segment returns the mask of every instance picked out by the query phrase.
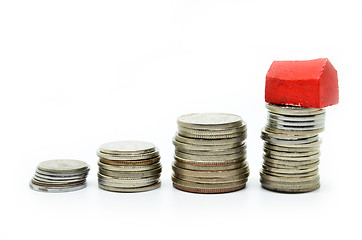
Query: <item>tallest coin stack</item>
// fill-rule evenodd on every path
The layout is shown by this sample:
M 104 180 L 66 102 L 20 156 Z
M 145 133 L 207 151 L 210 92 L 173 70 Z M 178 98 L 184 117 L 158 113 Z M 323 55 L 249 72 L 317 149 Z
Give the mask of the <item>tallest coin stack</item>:
M 174 174 L 172 178 L 175 188 L 185 191 L 197 193 L 221 193 L 239 190 L 245 187 L 249 174 L 249 169 L 246 161 L 246 146 L 245 142 L 246 136 L 246 124 L 239 116 L 230 114 L 216 113 L 205 113 L 201 114 L 191 114 L 182 116 L 178 118 L 178 132 L 175 137 L 173 142 L 175 146 L 175 161 L 173 165 Z
M 264 141 L 264 161 L 261 172 L 261 183 L 264 188 L 277 192 L 296 193 L 307 192 L 315 190 L 320 187 L 320 183 L 318 169 L 320 154 L 319 150 L 321 142 L 317 135 L 324 130 L 325 111 L 323 108 L 332 105 L 337 104 L 339 100 L 337 72 L 327 58 L 306 61 L 275 61 L 271 66 L 266 76 L 265 99 L 268 112 L 268 119 L 267 124 L 263 130 L 261 136 Z

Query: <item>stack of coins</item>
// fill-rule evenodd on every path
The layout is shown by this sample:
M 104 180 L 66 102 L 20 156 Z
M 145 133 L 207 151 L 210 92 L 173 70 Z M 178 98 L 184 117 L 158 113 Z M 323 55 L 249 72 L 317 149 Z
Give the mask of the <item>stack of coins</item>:
M 37 191 L 46 192 L 65 192 L 74 191 L 82 189 L 86 187 L 86 178 L 88 174 L 89 170 L 89 166 L 85 162 L 76 160 L 71 160 L 65 159 L 63 160 L 51 160 L 42 162 L 37 166 L 36 172 L 34 176 L 30 182 L 30 188 Z
M 159 180 L 162 169 L 160 162 L 160 156 L 158 150 L 153 143 L 138 141 L 119 141 L 115 142 L 112 142 L 101 145 L 97 153 L 100 158 L 98 163 L 99 167 L 98 180 L 99 187 L 102 189 L 115 192 L 139 192 L 152 190 L 160 187 L 161 182 Z
M 174 187 L 180 190 L 197 193 L 221 193 L 239 190 L 245 187 L 249 174 L 249 169 L 246 161 L 246 146 L 245 142 L 246 136 L 246 124 L 239 116 L 230 114 L 216 113 L 205 113 L 201 114 L 191 114 L 182 116 L 178 118 L 178 131 L 173 140 L 175 151 L 173 167 L 174 172 L 172 178 Z
M 293 193 L 314 191 L 320 187 L 318 170 L 320 151 L 319 150 L 321 142 L 317 135 L 324 130 L 325 110 L 323 109 L 308 108 L 267 104 L 268 114 L 268 121 L 265 128 L 262 131 L 261 138 L 265 141 L 264 146 L 264 163 L 260 174 L 261 178 L 260 180 L 263 187 L 272 191 Z

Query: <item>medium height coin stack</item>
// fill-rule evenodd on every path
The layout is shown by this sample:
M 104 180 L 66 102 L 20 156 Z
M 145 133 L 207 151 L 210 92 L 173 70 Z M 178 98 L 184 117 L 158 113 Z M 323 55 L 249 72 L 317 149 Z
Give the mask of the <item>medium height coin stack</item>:
M 317 135 L 324 130 L 325 110 L 321 109 L 267 104 L 268 114 L 268 120 L 266 125 L 262 132 L 261 136 L 264 141 L 264 161 L 260 175 L 260 180 L 263 187 L 272 191 L 293 193 L 314 191 L 320 187 L 318 169 L 320 153 L 319 150 L 321 142 Z
M 161 183 L 159 179 L 162 170 L 160 162 L 160 157 L 158 149 L 151 143 L 139 141 L 120 141 L 116 142 L 112 142 L 101 145 L 97 153 L 100 158 L 98 163 L 99 167 L 98 180 L 99 187 L 102 189 L 115 192 L 139 192 L 152 190 L 160 187 Z
M 175 148 L 174 162 L 172 167 L 174 172 L 172 176 L 173 184 L 175 188 L 185 191 L 197 193 L 221 193 L 239 190 L 245 187 L 249 174 L 249 168 L 246 159 L 246 146 L 245 142 L 246 136 L 246 124 L 239 116 L 230 114 L 218 113 L 205 113 L 201 114 L 191 114 L 182 116 L 178 118 L 178 131 L 173 141 Z

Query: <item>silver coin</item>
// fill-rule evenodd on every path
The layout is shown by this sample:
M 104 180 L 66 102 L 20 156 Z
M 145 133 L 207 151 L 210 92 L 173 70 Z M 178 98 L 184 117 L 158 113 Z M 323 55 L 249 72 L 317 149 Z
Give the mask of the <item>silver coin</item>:
M 144 160 L 154 158 L 159 156 L 159 152 L 157 148 L 156 147 L 155 151 L 147 153 L 134 155 L 124 155 L 108 154 L 97 151 L 97 156 L 103 159 L 118 161 L 123 161 Z
M 190 182 L 198 183 L 211 184 L 230 183 L 237 182 L 245 180 L 247 181 L 248 175 L 249 177 L 249 172 L 243 174 L 231 176 L 230 177 L 218 178 L 208 178 L 196 177 L 192 177 L 185 175 L 178 174 L 177 172 L 174 172 L 174 176 L 179 179 Z
M 264 158 L 264 163 L 265 165 L 277 168 L 302 169 L 318 167 L 319 163 L 319 160 L 314 162 L 305 164 L 306 163 L 301 162 L 298 164 L 285 164 L 285 162 L 283 161 L 279 161 L 281 162 L 277 163 L 274 161 L 269 161 L 265 159 Z
M 141 182 L 111 182 L 100 179 L 98 179 L 98 183 L 102 185 L 111 187 L 128 188 L 137 188 L 149 186 L 154 184 L 158 182 L 158 179 L 154 180 L 147 181 Z
M 318 136 L 306 138 L 295 139 L 291 139 L 287 140 L 275 138 L 271 138 L 264 135 L 261 136 L 261 137 L 265 142 L 277 145 L 297 145 L 313 143 L 318 141 Z
M 311 168 L 281 168 L 273 167 L 269 166 L 264 163 L 262 166 L 263 172 L 265 169 L 265 172 L 270 172 L 284 174 L 308 174 L 308 173 L 316 171 L 318 169 L 318 165 Z
M 227 160 L 223 159 L 219 160 L 205 160 L 207 159 L 200 160 L 192 160 L 179 157 L 175 155 L 174 154 L 174 159 L 179 162 L 187 164 L 202 166 L 225 166 L 234 164 L 239 163 L 246 160 L 246 156 L 236 159 Z
M 296 173 L 282 173 L 278 172 L 270 171 L 264 168 L 262 168 L 262 172 L 265 174 L 272 176 L 279 177 L 306 177 L 313 176 L 318 174 L 318 169 L 315 170 L 310 172 Z
M 162 167 L 161 166 L 160 162 L 152 164 L 148 165 L 134 166 L 133 165 L 129 166 L 121 166 L 115 165 L 105 164 L 99 161 L 98 164 L 99 167 L 103 169 L 111 171 L 130 172 L 148 171 Z
M 247 179 L 243 179 L 236 181 L 228 183 L 199 183 L 186 181 L 178 178 L 173 175 L 172 176 L 172 181 L 177 184 L 181 185 L 185 187 L 193 188 L 212 189 L 224 189 L 234 188 L 242 185 L 246 183 L 247 181 Z
M 296 167 L 302 165 L 313 164 L 318 162 L 319 164 L 319 158 L 317 158 L 310 160 L 299 160 L 298 158 L 294 158 L 297 160 L 283 160 L 272 158 L 270 158 L 264 155 L 263 158 L 265 163 L 266 162 L 274 164 L 278 164 L 292 167 Z
M 235 163 L 227 165 L 199 165 L 189 164 L 175 160 L 173 164 L 179 168 L 196 171 L 223 171 L 232 170 L 244 167 L 246 163 L 246 161 L 235 162 Z
M 288 175 L 288 177 L 273 176 L 271 175 L 266 174 L 261 171 L 260 174 L 261 179 L 269 180 L 271 181 L 288 182 L 290 183 L 297 182 L 311 181 L 314 180 L 319 179 L 319 174 L 317 174 L 305 177 L 296 177 L 293 175 Z
M 232 134 L 218 135 L 198 135 L 182 131 L 179 131 L 178 133 L 180 136 L 197 139 L 215 140 L 218 139 L 232 139 L 237 137 L 241 137 L 245 135 L 244 134 L 236 133 Z M 245 136 L 244 138 L 246 138 Z
M 225 149 L 227 150 L 211 151 L 205 151 L 195 150 L 191 150 L 180 148 L 176 148 L 177 151 L 184 153 L 193 155 L 210 156 L 221 156 L 233 154 L 246 154 L 246 144 L 243 145 L 235 148 Z
M 177 121 L 178 125 L 183 127 L 195 129 L 220 129 L 231 128 L 246 124 L 242 121 L 241 117 L 236 115 L 223 113 L 196 113 L 194 114 L 190 114 L 179 117 Z
M 77 185 L 73 185 L 68 187 L 52 187 L 39 185 L 35 184 L 31 181 L 30 181 L 29 185 L 31 189 L 37 191 L 42 192 L 57 193 L 64 192 L 68 192 L 80 190 L 85 188 L 88 185 L 85 183 Z
M 282 115 L 293 116 L 297 115 L 302 116 L 315 115 L 322 114 L 326 113 L 324 109 L 308 108 L 307 108 L 295 106 L 285 106 L 272 104 L 268 103 L 267 105 L 266 103 L 266 108 L 270 111 L 274 113 L 280 114 Z
M 38 175 L 34 175 L 33 179 L 40 182 L 51 183 L 71 183 L 83 181 L 86 179 L 84 178 L 66 179 L 62 178 L 58 179 L 44 178 Z
M 320 122 L 325 121 L 325 113 L 317 115 L 298 116 L 290 116 L 277 114 L 270 112 L 268 112 L 268 118 L 285 121 L 296 122 L 311 122 L 316 121 Z
M 269 123 L 265 127 L 277 129 L 279 130 L 292 131 L 313 131 L 315 130 L 324 129 L 324 124 L 322 125 L 304 126 L 292 126 L 276 124 L 271 122 L 267 122 Z
M 151 143 L 142 141 L 117 141 L 113 142 L 109 142 L 101 145 L 99 149 L 99 152 L 117 155 L 115 154 L 124 155 L 137 155 L 150 153 L 155 151 L 155 145 Z
M 293 146 L 289 147 L 285 147 L 279 146 L 275 144 L 270 144 L 272 143 L 265 142 L 264 144 L 264 148 L 271 150 L 277 151 L 290 152 L 309 152 L 318 151 L 319 149 L 319 145 L 315 147 L 295 147 Z
M 241 142 L 234 143 L 230 144 L 214 145 L 200 145 L 188 144 L 176 141 L 177 140 L 173 139 L 173 144 L 176 148 L 181 150 L 182 149 L 188 151 L 216 151 L 226 151 L 226 150 L 238 147 L 245 145 L 245 143 Z
M 87 171 L 89 168 L 88 164 L 82 161 L 77 160 L 65 159 L 59 159 L 55 160 L 51 160 L 45 161 L 40 163 L 37 168 L 40 170 L 44 172 L 53 173 L 71 173 L 83 171 Z
M 312 187 L 316 185 L 319 185 L 319 178 L 316 178 L 316 179 L 308 181 L 298 182 L 287 182 L 273 181 L 264 179 L 260 179 L 260 181 L 262 184 L 266 184 L 271 185 L 275 187 L 289 189 L 302 189 Z
M 188 144 L 199 145 L 208 146 L 212 146 L 217 145 L 217 146 L 221 145 L 243 143 L 243 141 L 247 138 L 244 136 L 232 138 L 222 139 L 211 139 L 213 140 L 197 139 L 180 136 L 178 133 L 176 133 L 175 140 L 182 143 Z
M 175 156 L 176 156 L 183 159 L 197 161 L 232 161 L 232 160 L 244 158 L 246 153 L 243 151 L 238 153 L 226 155 L 209 155 L 205 156 L 201 155 L 196 155 L 184 153 L 177 150 L 175 150 Z
M 98 173 L 98 179 L 99 179 L 103 180 L 107 182 L 120 183 L 142 183 L 151 181 L 156 180 L 160 177 L 160 174 L 157 174 L 149 177 L 139 178 L 129 178 L 127 177 L 123 178 L 119 178 L 107 176 L 102 174 Z
M 295 131 L 293 132 L 296 134 L 284 134 L 269 132 L 265 130 L 265 127 L 262 131 L 261 135 L 262 137 L 264 136 L 270 138 L 274 138 L 286 140 L 295 140 L 308 138 L 313 137 L 319 136 L 316 134 L 312 134 L 308 136 L 309 135 L 303 134 L 299 134 L 299 132 Z
M 100 183 L 98 184 L 99 188 L 100 188 L 107 191 L 115 192 L 128 193 L 132 193 L 150 191 L 158 188 L 161 186 L 161 182 L 159 181 L 155 183 L 155 184 L 143 187 L 133 188 L 112 187 L 110 186 L 104 185 Z
M 241 167 L 236 169 L 228 170 L 218 170 L 214 171 L 200 170 L 190 170 L 178 167 L 176 164 L 173 164 L 172 168 L 174 172 L 180 174 L 180 175 L 184 175 L 192 177 L 214 178 L 220 178 L 233 176 L 243 174 L 250 171 L 247 163 L 243 163 L 245 164 Z
M 268 122 L 272 124 L 273 125 L 277 125 L 293 127 L 317 127 L 317 125 L 320 129 L 320 127 L 324 127 L 325 123 L 323 119 L 323 121 L 306 121 L 304 122 L 300 121 L 296 122 L 292 121 L 288 121 L 278 120 L 268 117 Z
M 308 135 L 316 134 L 320 133 L 324 131 L 324 128 L 317 129 L 313 130 L 301 129 L 279 129 L 271 127 L 267 125 L 266 124 L 265 129 L 266 131 L 270 132 L 283 134 L 288 135 L 288 134 L 293 135 L 297 134 L 301 135 L 304 134 L 310 136 Z
M 314 161 L 319 159 L 320 155 L 320 153 L 318 153 L 314 155 L 302 157 L 289 157 L 276 155 L 270 154 L 270 151 L 269 154 L 264 154 L 263 156 L 273 159 L 285 161 L 300 161 L 298 162 L 305 161 Z
M 315 155 L 319 153 L 319 150 L 315 151 L 305 152 L 290 152 L 278 151 L 272 150 L 265 148 L 264 149 L 264 154 L 267 156 L 275 157 L 276 156 L 280 158 L 285 157 L 296 157 L 294 158 L 303 157 L 307 157 Z
M 81 171 L 69 172 L 50 172 L 41 170 L 37 168 L 36 171 L 36 173 L 48 176 L 59 177 L 71 177 L 78 176 L 87 175 L 89 171 L 89 168 L 85 170 Z
M 147 171 L 137 171 L 139 172 L 131 171 L 122 172 L 120 171 L 113 171 L 102 169 L 100 166 L 99 171 L 100 174 L 104 175 L 117 178 L 143 178 L 161 174 L 162 169 L 160 166 L 159 168 Z

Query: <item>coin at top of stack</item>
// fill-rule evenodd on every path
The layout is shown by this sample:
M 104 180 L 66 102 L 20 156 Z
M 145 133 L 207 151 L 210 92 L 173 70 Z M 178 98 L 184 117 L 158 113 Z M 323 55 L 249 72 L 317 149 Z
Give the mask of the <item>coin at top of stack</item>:
M 284 106 L 272 104 L 267 104 L 268 114 L 268 119 L 266 127 L 262 131 L 261 137 L 264 141 L 264 153 L 263 157 L 264 161 L 262 169 L 260 173 L 260 180 L 263 187 L 270 190 L 279 192 L 294 193 L 308 192 L 318 189 L 320 186 L 318 170 L 320 152 L 319 149 L 321 141 L 318 137 L 318 133 L 322 132 L 324 128 L 325 110 L 323 109 L 308 108 L 293 106 Z
M 249 173 L 249 168 L 246 159 L 246 146 L 245 142 L 246 136 L 246 124 L 239 116 L 231 114 L 219 113 L 199 113 L 186 115 L 179 117 L 177 121 L 178 125 L 178 131 L 173 140 L 175 148 L 174 162 L 172 167 L 174 172 L 172 176 L 173 184 L 175 188 L 185 191 L 197 193 L 222 193 L 235 191 L 244 188 L 248 179 Z
M 89 170 L 89 166 L 85 162 L 77 160 L 63 159 L 57 160 L 50 160 L 42 162 L 38 165 L 34 176 L 30 182 L 30 188 L 37 191 L 46 192 L 65 192 L 74 191 L 82 189 L 86 187 L 86 178 L 88 174 Z
M 160 157 L 158 149 L 152 143 L 140 141 L 119 141 L 115 142 L 111 142 L 101 145 L 96 154 L 101 158 L 98 163 L 99 167 L 98 180 L 99 187 L 102 189 L 115 192 L 139 192 L 152 190 L 160 187 L 161 182 L 159 180 L 162 169 L 160 162 Z

